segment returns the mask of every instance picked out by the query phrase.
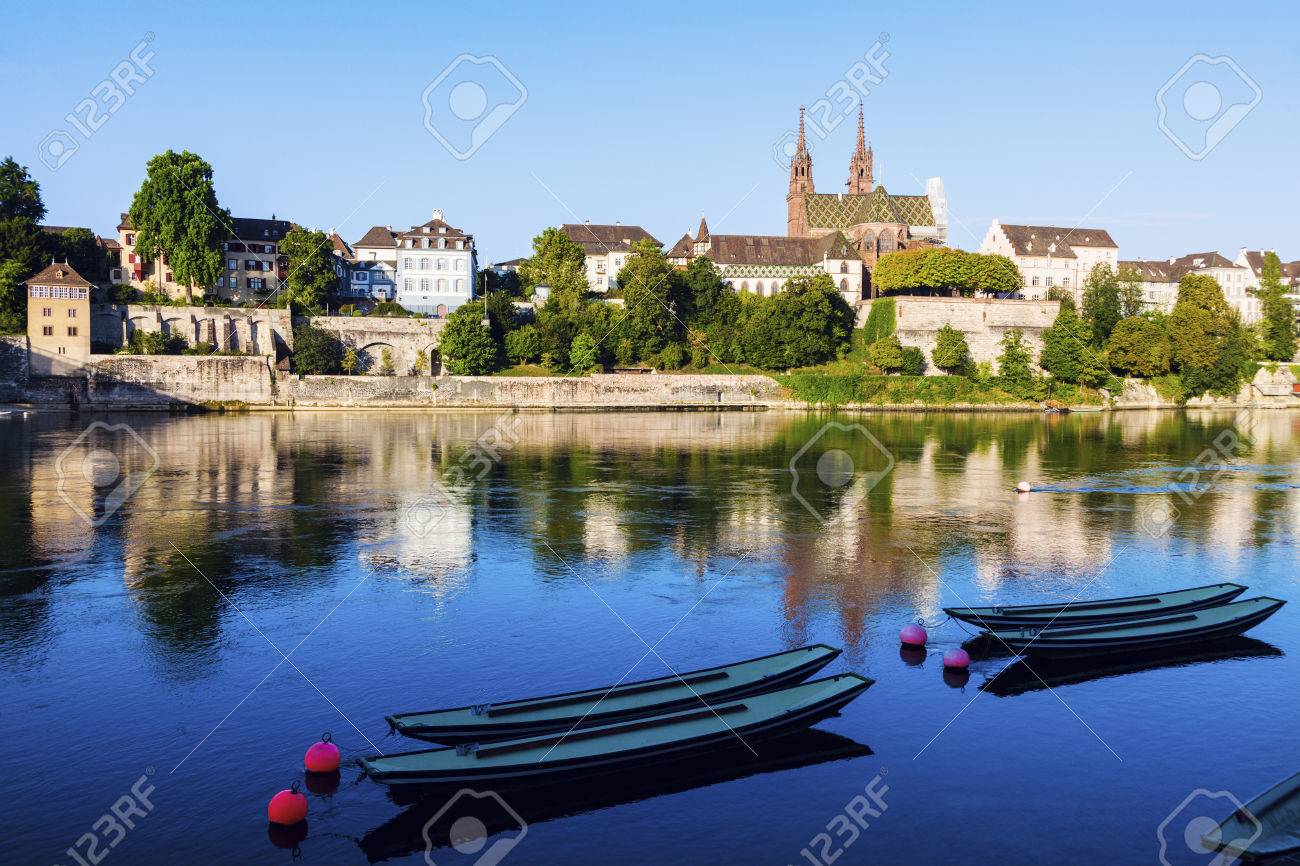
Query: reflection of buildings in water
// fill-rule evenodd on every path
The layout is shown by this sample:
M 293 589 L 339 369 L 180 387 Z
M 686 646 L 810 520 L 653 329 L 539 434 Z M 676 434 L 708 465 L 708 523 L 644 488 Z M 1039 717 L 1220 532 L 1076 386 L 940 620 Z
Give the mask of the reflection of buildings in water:
M 1227 473 L 1215 481 L 1211 492 L 1188 505 L 1174 499 L 1176 507 L 1187 510 L 1187 522 L 1205 528 L 1195 533 L 1206 539 L 1213 539 L 1213 544 L 1208 548 L 1218 557 L 1236 564 L 1243 556 L 1243 548 L 1253 546 L 1256 531 L 1255 473 L 1251 472 L 1245 478 L 1239 473 Z
M 598 558 L 614 560 L 621 559 L 627 555 L 629 547 L 626 532 L 620 523 L 620 513 L 617 505 L 609 495 L 604 493 L 595 492 L 588 495 L 584 503 L 583 526 L 583 547 L 587 558 Z
M 392 511 L 383 510 L 376 513 L 368 535 L 360 544 L 358 556 L 363 564 L 383 573 L 410 577 L 440 599 L 466 583 L 472 558 L 473 508 L 471 490 L 444 490 L 431 484 L 429 492 L 421 494 L 405 491 L 399 494 Z

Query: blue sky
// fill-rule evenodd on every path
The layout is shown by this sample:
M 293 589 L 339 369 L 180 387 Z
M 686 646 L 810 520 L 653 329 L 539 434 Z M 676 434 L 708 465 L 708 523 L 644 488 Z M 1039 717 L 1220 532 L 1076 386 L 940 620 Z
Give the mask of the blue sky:
M 993 220 L 1110 228 L 1125 257 L 1155 258 L 1211 249 L 1275 246 L 1286 259 L 1300 258 L 1296 148 L 1300 138 L 1300 11 L 1285 3 L 889 4 L 749 3 L 471 5 L 383 4 L 366 16 L 349 5 L 324 3 L 118 4 L 45 2 L 7 10 L 14 33 L 0 59 L 0 154 L 14 154 L 40 180 L 52 223 L 84 225 L 109 235 L 141 180 L 146 159 L 167 148 L 196 150 L 214 165 L 219 200 L 237 216 L 280 216 L 356 239 L 372 224 L 408 227 L 441 207 L 450 222 L 477 234 L 483 262 L 527 254 L 530 238 L 545 226 L 584 219 L 641 224 L 669 245 L 706 214 L 715 232 L 783 234 L 787 176 L 772 155 L 803 104 L 851 90 L 838 83 L 870 51 L 887 73 L 864 100 L 878 178 L 891 192 L 921 192 L 927 176 L 943 176 L 952 213 L 951 244 L 974 249 Z M 101 98 L 103 124 L 87 137 L 66 119 L 148 34 L 151 76 L 123 101 Z M 818 191 L 842 191 L 853 143 L 854 111 L 849 108 L 836 128 L 812 144 Z M 1203 158 L 1191 159 L 1158 127 L 1156 97 L 1161 88 L 1198 53 L 1237 64 L 1195 64 L 1166 90 L 1166 126 L 1196 155 L 1218 120 L 1229 130 Z M 426 128 L 422 94 L 432 84 L 433 124 L 453 148 L 465 149 L 475 122 L 500 123 L 468 159 L 458 160 Z M 71 136 L 75 151 L 54 171 L 41 158 L 50 134 Z M 449 65 L 461 54 L 497 58 L 505 72 L 490 63 Z M 479 121 L 459 123 L 446 112 L 451 99 L 461 113 Z

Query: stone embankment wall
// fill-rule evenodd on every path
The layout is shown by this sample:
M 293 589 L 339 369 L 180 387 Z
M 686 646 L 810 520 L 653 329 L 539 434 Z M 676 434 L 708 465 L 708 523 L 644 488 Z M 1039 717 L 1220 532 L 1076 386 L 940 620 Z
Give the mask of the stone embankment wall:
M 440 333 L 446 324 L 446 319 L 427 319 L 392 317 L 356 317 L 329 316 L 310 318 L 311 325 L 336 334 L 343 343 L 357 351 L 359 364 L 356 373 L 373 372 L 379 368 L 384 349 L 388 349 L 392 355 L 394 371 L 404 377 L 414 369 L 417 354 L 424 353 L 427 359 L 438 342 Z M 436 374 L 437 368 L 427 371 Z
M 1000 341 L 1008 330 L 1017 329 L 1022 332 L 1034 358 L 1042 351 L 1042 332 L 1050 327 L 1059 311 L 1059 302 L 898 296 L 893 298 L 896 310 L 896 335 L 903 344 L 921 347 L 928 360 L 927 374 L 940 374 L 931 361 L 937 333 L 944 325 L 949 325 L 965 334 L 973 360 L 995 362 L 1001 352 Z M 857 324 L 860 328 L 865 323 L 871 304 L 866 302 L 858 310 Z
M 85 401 L 93 405 L 136 406 L 152 406 L 176 403 L 197 404 L 208 402 L 239 402 L 251 404 L 268 404 L 275 401 L 272 356 L 158 356 L 92 355 L 87 375 Z
M 181 335 L 190 346 L 203 341 L 220 351 L 237 351 L 286 359 L 292 347 L 292 321 L 288 310 L 190 306 L 184 307 L 135 304 L 94 304 L 91 309 L 91 338 L 93 351 L 111 352 L 127 344 L 133 332 L 162 332 L 168 335 Z
M 435 378 L 430 376 L 305 376 L 291 375 L 278 381 L 277 405 L 304 408 L 368 407 L 428 407 L 432 405 L 435 391 Z
M 438 379 L 433 401 L 435 406 L 456 407 L 492 406 L 522 406 L 565 409 L 591 407 L 615 408 L 696 407 L 730 407 L 763 406 L 783 400 L 776 381 L 764 376 L 741 376 L 610 374 L 585 377 L 445 377 Z
M 28 358 L 27 337 L 19 335 L 0 336 L 0 402 L 15 402 L 20 400 L 23 392 L 22 385 L 28 378 Z

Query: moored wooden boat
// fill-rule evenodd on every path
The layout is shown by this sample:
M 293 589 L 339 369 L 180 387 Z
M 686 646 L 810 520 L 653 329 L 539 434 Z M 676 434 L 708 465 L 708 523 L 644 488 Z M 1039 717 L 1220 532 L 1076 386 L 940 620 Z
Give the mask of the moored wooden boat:
M 696 708 L 802 682 L 838 656 L 841 651 L 822 643 L 722 666 L 620 685 L 493 704 L 397 714 L 386 717 L 393 729 L 405 735 L 440 743 L 477 742 L 530 736 L 661 714 L 680 709 Z
M 1228 857 L 1247 860 L 1269 859 L 1300 850 L 1300 773 L 1296 773 L 1251 800 L 1218 825 L 1216 831 L 1203 837 L 1202 843 L 1207 850 L 1221 852 Z
M 1054 628 L 1085 624 L 1122 621 L 1213 607 L 1231 601 L 1248 588 L 1237 583 L 1220 583 L 1194 588 L 1137 596 L 1032 605 L 981 607 L 953 607 L 944 609 L 949 616 L 989 630 L 1035 627 Z
M 1286 603 L 1282 600 L 1268 597 L 1260 597 L 1224 604 L 1213 608 L 1142 619 L 1064 628 L 1000 630 L 989 632 L 992 640 L 1006 645 L 1013 652 L 1043 656 L 1063 656 L 1135 651 L 1172 646 L 1184 643 L 1201 642 L 1239 635 L 1266 619 Z
M 494 742 L 484 745 L 466 745 L 363 758 L 360 762 L 365 774 L 384 784 L 466 784 L 583 773 L 686 753 L 736 739 L 755 739 L 804 728 L 834 714 L 873 684 L 872 680 L 853 674 L 843 674 L 729 702 L 556 734 Z

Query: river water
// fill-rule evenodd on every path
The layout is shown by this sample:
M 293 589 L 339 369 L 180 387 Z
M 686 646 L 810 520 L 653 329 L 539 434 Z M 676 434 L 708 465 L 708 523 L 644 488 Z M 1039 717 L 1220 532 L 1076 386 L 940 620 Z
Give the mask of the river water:
M 1034 675 L 1006 658 L 977 658 L 968 678 L 944 674 L 939 657 L 969 637 L 952 621 L 932 629 L 928 656 L 900 653 L 898 630 L 919 617 L 937 624 L 944 606 L 1067 600 L 1237 580 L 1258 594 L 1295 601 L 1300 520 L 1300 413 L 983 414 L 830 416 L 788 413 L 528 414 L 313 413 L 216 416 L 33 416 L 0 420 L 0 783 L 10 828 L 1 860 L 24 864 L 133 863 L 757 863 L 1208 863 L 1182 840 L 1300 766 L 1300 608 L 1290 605 L 1238 642 L 1153 658 L 1126 657 Z M 500 797 L 510 811 L 482 818 L 489 840 L 453 847 L 425 827 L 449 799 L 394 797 L 346 763 L 337 782 L 312 780 L 306 837 L 267 832 L 266 800 L 302 776 L 302 752 L 327 730 L 350 757 L 420 747 L 389 734 L 384 714 L 586 688 L 708 666 L 816 642 L 844 648 L 827 672 L 856 671 L 878 682 L 815 733 L 666 766 Z M 851 822 L 844 809 L 867 790 L 873 807 Z

